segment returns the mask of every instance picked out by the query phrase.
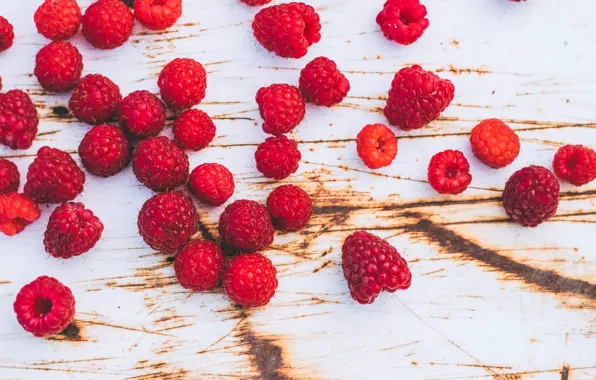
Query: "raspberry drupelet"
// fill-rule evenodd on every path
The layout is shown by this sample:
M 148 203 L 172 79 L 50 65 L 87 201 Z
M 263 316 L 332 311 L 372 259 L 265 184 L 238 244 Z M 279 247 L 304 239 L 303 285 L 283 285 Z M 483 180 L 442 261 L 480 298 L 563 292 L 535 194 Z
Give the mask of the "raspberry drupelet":
M 231 172 L 225 166 L 215 163 L 208 163 L 197 166 L 190 174 L 187 185 L 190 192 L 201 202 L 213 206 L 219 206 L 223 204 L 233 195 L 235 187 L 234 178 Z
M 139 139 L 143 139 L 157 136 L 164 129 L 166 122 L 166 109 L 164 103 L 154 95 L 147 91 L 143 90 L 133 92 L 124 98 L 119 104 L 117 113 L 120 124 L 124 130 L 132 136 Z
M 468 162 L 462 152 L 455 150 L 446 150 L 436 154 L 431 159 L 428 168 L 428 180 L 431 186 L 440 194 L 451 194 L 456 195 L 461 193 L 466 190 L 472 179 L 472 175 L 469 173 L 470 167 Z
M 193 59 L 183 58 L 177 58 L 167 64 L 161 72 L 158 79 L 158 84 L 163 101 L 170 107 L 178 111 L 190 108 L 200 103 L 204 99 L 207 85 L 207 74 L 202 64 Z
M 79 29 L 82 20 L 81 9 L 75 0 L 45 0 L 38 8 L 34 15 L 34 21 L 36 25 L 37 31 L 45 37 L 53 41 L 64 41 L 74 36 Z
M 426 7 L 420 3 L 420 0 L 387 0 L 382 11 L 377 15 L 376 22 L 380 27 L 385 37 L 390 41 L 394 41 L 403 45 L 409 45 L 417 41 L 428 27 L 429 23 Z
M 150 189 L 157 192 L 161 192 L 174 189 L 185 184 L 189 175 L 189 159 L 185 152 L 165 136 L 154 137 L 141 141 L 134 151 L 132 161 L 133 171 L 138 180 Z
M 90 5 L 85 12 L 82 19 L 82 33 L 88 42 L 98 49 L 113 49 L 123 45 L 129 38 L 132 32 L 134 24 L 134 16 L 122 0 L 98 0 Z
M 36 63 L 34 73 L 42 87 L 48 91 L 59 92 L 64 92 L 72 90 L 80 79 L 83 68 L 83 58 L 78 49 L 69 43 L 65 42 L 53 42 L 45 46 L 36 54 Z
M 221 249 L 215 242 L 208 240 L 196 240 L 188 243 L 184 247 L 177 255 L 174 263 L 175 275 L 181 285 L 185 288 L 197 292 L 212 290 L 220 283 L 221 277 L 221 272 L 223 267 L 224 257 Z
M 276 137 L 269 137 L 264 142 L 259 145 L 255 154 L 256 165 L 258 170 L 266 177 L 276 179 L 283 179 L 288 177 L 296 171 L 302 156 L 295 141 L 282 136 Z
M 24 194 L 19 194 L 15 192 L 12 192 L 4 195 L 0 195 L 0 232 L 8 236 L 13 236 L 23 231 L 27 225 L 31 224 L 39 218 L 41 214 L 38 204 L 31 198 Z
M 296 231 L 305 228 L 309 221 L 312 215 L 312 202 L 309 196 L 304 190 L 297 186 L 293 185 L 283 185 L 278 187 L 270 193 L 267 199 L 267 208 L 271 217 L 273 225 L 277 228 L 284 231 Z
M 276 269 L 270 260 L 260 253 L 254 253 L 252 254 L 244 254 L 233 258 L 229 264 L 223 278 L 224 290 L 231 300 L 245 307 L 258 307 L 267 305 L 275 294 L 278 284 Z
M 182 0 L 135 0 L 134 5 L 134 14 L 136 19 L 145 27 L 152 30 L 164 30 L 169 28 L 175 24 L 182 14 Z
M 0 195 L 4 195 L 18 190 L 20 182 L 20 174 L 17 167 L 13 162 L 8 160 L 9 159 L 0 158 Z
M 470 137 L 470 141 L 474 154 L 479 160 L 493 168 L 502 168 L 509 165 L 516 159 L 519 154 L 520 148 L 520 143 L 518 135 L 507 125 L 499 119 L 488 119 L 483 121 L 473 129 Z
M 131 148 L 128 139 L 121 129 L 109 124 L 102 124 L 94 127 L 85 135 L 78 148 L 78 152 L 82 163 L 86 170 L 91 174 L 103 177 L 109 177 L 118 173 L 124 169 L 130 161 L 131 155 Z
M 357 151 L 359 156 L 367 167 L 371 169 L 377 169 L 388 166 L 391 164 L 397 155 L 398 149 L 398 141 L 394 133 L 383 124 L 373 124 L 364 127 L 357 136 Z
M 305 101 L 320 106 L 331 107 L 342 102 L 347 95 L 350 89 L 350 82 L 338 69 L 335 62 L 325 57 L 318 57 L 306 65 L 302 70 L 300 75 L 299 84 L 300 90 Z
M 298 89 L 294 86 L 283 84 L 273 84 L 273 85 L 259 89 L 256 96 L 256 101 L 259 108 L 260 114 L 264 121 L 262 126 L 263 132 L 279 136 L 290 132 L 303 121 L 306 110 L 306 105 Z
M 93 125 L 101 124 L 111 120 L 116 114 L 119 105 L 122 99 L 119 87 L 113 82 L 105 76 L 98 74 L 91 74 L 83 77 L 76 85 L 69 102 L 69 108 L 75 117 L 85 123 Z
M 0 16 L 0 53 L 8 49 L 13 45 L 14 39 L 14 29 L 11 23 L 4 17 Z
M 0 94 L 0 143 L 12 149 L 27 149 L 31 147 L 38 131 L 39 119 L 37 110 L 28 94 L 20 90 L 11 90 L 3 94 Z
M 582 186 L 593 181 L 596 177 L 596 152 L 591 148 L 581 145 L 565 145 L 558 150 L 554 157 L 553 164 L 554 172 L 559 178 L 576 186 Z
M 190 109 L 183 112 L 176 120 L 173 125 L 173 130 L 175 141 L 181 148 L 196 151 L 206 148 L 216 135 L 216 127 L 211 118 L 203 111 L 194 109 Z
M 273 242 L 274 234 L 274 229 L 272 224 L 266 207 L 254 201 L 248 200 L 238 200 L 227 206 L 221 215 L 219 221 L 219 231 L 222 241 L 229 246 L 241 252 L 253 253 L 265 249 Z

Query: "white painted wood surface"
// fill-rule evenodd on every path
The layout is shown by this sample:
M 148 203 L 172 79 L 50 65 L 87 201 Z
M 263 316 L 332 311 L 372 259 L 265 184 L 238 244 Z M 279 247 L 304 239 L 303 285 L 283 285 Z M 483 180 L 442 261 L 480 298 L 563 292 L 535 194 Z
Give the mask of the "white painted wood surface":
M 143 88 L 158 93 L 156 79 L 162 67 L 174 57 L 193 57 L 209 69 L 207 98 L 199 107 L 216 119 L 217 137 L 207 150 L 190 154 L 191 167 L 217 160 L 234 172 L 238 187 L 233 199 L 247 198 L 262 201 L 277 184 L 258 174 L 251 155 L 264 138 L 254 97 L 258 88 L 275 82 L 297 84 L 300 69 L 314 57 L 325 55 L 337 61 L 352 83 L 352 92 L 343 104 L 330 110 L 309 106 L 306 119 L 293 133 L 304 156 L 299 171 L 284 182 L 302 185 L 315 201 L 315 214 L 307 232 L 279 235 L 267 253 L 279 269 L 279 290 L 269 306 L 253 310 L 240 310 L 219 290 L 209 294 L 192 294 L 176 284 L 170 256 L 151 251 L 137 234 L 137 212 L 152 193 L 137 182 L 130 167 L 110 180 L 88 176 L 84 191 L 79 197 L 106 225 L 96 249 L 81 257 L 65 261 L 50 258 L 43 249 L 42 235 L 53 206 L 42 206 L 42 218 L 15 238 L 0 237 L 0 379 L 180 379 L 184 378 L 423 379 L 596 379 L 596 246 L 595 182 L 578 189 L 564 184 L 558 216 L 536 229 L 525 229 L 508 222 L 498 200 L 505 181 L 514 171 L 531 163 L 549 167 L 557 147 L 570 142 L 596 146 L 596 1 L 530 0 L 523 4 L 500 0 L 426 0 L 431 26 L 419 42 L 407 48 L 385 41 L 374 21 L 384 0 L 312 0 L 323 21 L 323 38 L 302 60 L 284 60 L 268 54 L 252 37 L 250 25 L 256 10 L 233 0 L 184 0 L 184 16 L 166 33 L 149 32 L 137 24 L 129 43 L 113 51 L 93 50 L 79 34 L 72 40 L 84 55 L 85 73 L 102 73 L 118 83 L 124 95 Z M 386 121 L 380 111 L 393 74 L 402 66 L 417 63 L 455 82 L 457 97 L 441 118 L 422 130 L 399 134 L 399 154 L 391 166 L 371 174 L 356 155 L 354 137 L 365 124 Z M 0 156 L 10 157 L 20 168 L 22 182 L 38 148 L 48 145 L 75 153 L 88 127 L 66 115 L 58 118 L 53 108 L 67 105 L 69 95 L 54 96 L 42 90 L 32 75 L 35 54 L 47 41 L 35 31 L 32 14 L 41 1 L 0 1 L 0 13 L 16 26 L 16 44 L 0 56 L 0 69 L 5 91 L 15 87 L 30 92 L 41 114 L 40 132 L 31 150 L 15 152 L 0 146 Z M 381 295 L 372 306 L 357 305 L 350 297 L 341 270 L 341 244 L 347 235 L 362 227 L 390 240 L 409 261 L 414 278 L 409 291 Z M 42 274 L 54 276 L 73 289 L 77 302 L 76 321 L 68 333 L 38 340 L 21 329 L 11 308 L 20 287 Z M 509 167 L 495 172 L 473 158 L 466 135 L 477 122 L 488 117 L 502 118 L 518 131 L 523 143 L 520 157 Z M 426 165 L 433 154 L 448 147 L 463 150 L 472 164 L 473 184 L 461 197 L 438 196 L 426 182 Z M 222 209 L 198 206 L 204 235 L 217 235 L 217 221 Z M 79 0 L 84 9 L 92 1 Z

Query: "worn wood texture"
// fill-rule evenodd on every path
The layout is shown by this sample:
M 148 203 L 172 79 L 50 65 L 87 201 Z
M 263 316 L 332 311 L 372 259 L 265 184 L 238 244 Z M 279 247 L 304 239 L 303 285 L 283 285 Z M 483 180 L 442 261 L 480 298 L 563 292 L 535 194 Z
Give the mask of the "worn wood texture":
M 193 57 L 208 68 L 208 94 L 200 108 L 214 117 L 218 130 L 217 137 L 208 149 L 190 155 L 192 168 L 202 162 L 220 161 L 234 172 L 238 187 L 234 199 L 247 198 L 262 201 L 278 183 L 264 178 L 257 172 L 251 155 L 265 137 L 253 97 L 259 87 L 276 82 L 296 84 L 300 70 L 310 59 L 324 54 L 336 60 L 353 85 L 347 101 L 331 110 L 308 106 L 306 121 L 292 134 L 304 155 L 299 171 L 285 182 L 298 184 L 308 191 L 316 205 L 309 229 L 295 234 L 278 234 L 267 254 L 279 269 L 279 290 L 268 307 L 246 311 L 232 305 L 220 289 L 209 294 L 193 294 L 180 287 L 173 276 L 172 256 L 151 251 L 137 234 L 136 220 L 141 204 L 153 194 L 136 181 L 130 167 L 110 180 L 88 176 L 84 193 L 77 198 L 97 213 L 107 228 L 93 252 L 67 261 L 52 259 L 43 250 L 42 235 L 53 206 L 43 206 L 42 218 L 17 237 L 0 236 L 0 377 L 6 379 L 118 379 L 254 378 L 271 379 L 596 379 L 596 238 L 596 183 L 579 188 L 563 185 L 559 212 L 551 221 L 533 230 L 510 224 L 499 202 L 505 180 L 516 170 L 531 163 L 549 167 L 556 148 L 570 142 L 596 146 L 596 1 L 531 0 L 522 4 L 501 0 L 426 0 L 432 26 L 417 44 L 403 48 L 384 39 L 373 21 L 384 0 L 312 0 L 323 21 L 323 38 L 302 60 L 284 60 L 268 54 L 254 40 L 249 26 L 256 11 L 233 0 L 184 0 L 184 15 L 176 26 L 162 33 L 150 32 L 137 25 L 128 44 L 113 51 L 93 50 L 79 34 L 73 39 L 84 55 L 85 73 L 103 73 L 119 84 L 124 94 L 144 88 L 157 93 L 156 78 L 162 67 L 174 57 Z M 399 132 L 399 154 L 392 166 L 372 173 L 357 158 L 354 137 L 365 124 L 385 121 L 381 111 L 393 74 L 402 66 L 418 63 L 455 83 L 456 99 L 441 117 L 426 128 L 408 133 Z M 46 144 L 66 150 L 77 159 L 76 147 L 89 127 L 74 120 L 66 108 L 68 95 L 55 96 L 42 90 L 32 75 L 35 54 L 47 41 L 36 33 L 31 16 L 40 1 L 0 1 L 0 13 L 15 23 L 16 46 L 0 55 L 0 72 L 6 89 L 20 88 L 32 95 L 41 115 L 40 132 L 32 148 L 22 152 L 0 147 L 0 156 L 9 157 L 19 166 L 23 180 L 37 149 Z M 381 295 L 372 306 L 360 306 L 350 298 L 340 267 L 341 242 L 356 229 L 365 229 L 390 240 L 408 259 L 415 278 L 409 291 Z M 21 330 L 11 306 L 20 287 L 41 274 L 53 275 L 72 288 L 77 300 L 76 321 L 63 333 L 40 341 Z M 489 117 L 500 117 L 518 131 L 522 141 L 522 154 L 512 166 L 501 170 L 490 170 L 472 157 L 467 135 L 476 122 Z M 471 161 L 474 184 L 462 195 L 453 197 L 436 195 L 426 181 L 426 165 L 433 153 L 446 148 L 461 149 Z M 217 238 L 217 221 L 222 209 L 198 206 L 201 221 L 199 237 Z M 84 9 L 92 0 L 79 0 Z

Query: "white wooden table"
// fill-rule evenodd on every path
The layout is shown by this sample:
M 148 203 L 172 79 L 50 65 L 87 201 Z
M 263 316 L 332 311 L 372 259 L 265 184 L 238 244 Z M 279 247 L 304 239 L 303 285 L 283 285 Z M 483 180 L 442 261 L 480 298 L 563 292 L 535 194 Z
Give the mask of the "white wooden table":
M 533 230 L 509 223 L 498 199 L 507 178 L 516 170 L 533 163 L 548 167 L 557 148 L 570 142 L 596 146 L 596 2 L 592 0 L 530 0 L 523 4 L 500 0 L 426 0 L 431 26 L 417 44 L 405 48 L 384 40 L 374 20 L 384 0 L 312 0 L 323 21 L 323 38 L 302 60 L 284 60 L 268 54 L 252 37 L 250 24 L 257 9 L 244 6 L 237 0 L 184 0 L 184 14 L 176 26 L 163 33 L 150 32 L 137 25 L 127 45 L 112 51 L 93 50 L 79 34 L 72 40 L 84 55 L 85 73 L 102 73 L 116 82 L 124 94 L 145 88 L 157 94 L 157 76 L 164 64 L 177 57 L 193 57 L 209 69 L 207 98 L 199 107 L 216 119 L 217 137 L 208 149 L 190 154 L 191 168 L 205 162 L 221 162 L 233 171 L 238 187 L 233 199 L 247 198 L 262 201 L 277 184 L 258 174 L 252 156 L 257 144 L 265 139 L 254 98 L 257 88 L 274 83 L 297 83 L 300 69 L 314 57 L 325 55 L 337 61 L 353 85 L 346 102 L 330 110 L 308 106 L 306 120 L 293 133 L 304 156 L 299 171 L 284 182 L 298 184 L 310 193 L 316 208 L 308 230 L 295 234 L 278 234 L 267 254 L 279 270 L 279 290 L 269 306 L 249 311 L 234 306 L 220 289 L 209 294 L 192 294 L 177 284 L 172 267 L 173 256 L 153 252 L 139 237 L 136 225 L 139 208 L 153 193 L 137 182 L 130 168 L 107 180 L 88 175 L 84 192 L 77 198 L 98 215 L 106 227 L 101 240 L 89 254 L 66 261 L 56 260 L 44 252 L 42 237 L 52 206 L 42 206 L 42 218 L 16 237 L 0 237 L 0 379 L 141 379 L 252 378 L 275 379 L 596 379 L 596 182 L 578 189 L 564 183 L 557 217 Z M 390 167 L 371 173 L 356 155 L 354 137 L 365 124 L 385 121 L 381 111 L 393 74 L 403 66 L 418 63 L 455 83 L 457 97 L 441 118 L 422 130 L 400 134 L 398 157 Z M 32 14 L 41 1 L 0 1 L 0 13 L 16 26 L 16 44 L 0 56 L 0 69 L 5 91 L 15 87 L 29 92 L 41 114 L 40 132 L 31 149 L 17 152 L 0 146 L 0 156 L 9 157 L 19 166 L 23 185 L 27 169 L 37 150 L 45 144 L 71 152 L 77 160 L 76 147 L 89 127 L 73 119 L 66 111 L 69 94 L 57 96 L 43 91 L 32 74 L 35 54 L 48 41 L 36 33 Z M 362 228 L 388 239 L 409 261 L 414 278 L 409 291 L 381 295 L 373 305 L 361 306 L 350 298 L 341 270 L 341 244 L 347 235 Z M 45 339 L 37 339 L 18 326 L 11 304 L 21 286 L 44 274 L 54 276 L 72 289 L 77 301 L 76 320 L 65 333 Z M 522 154 L 510 167 L 496 171 L 483 166 L 471 153 L 467 134 L 482 118 L 500 117 L 520 133 Z M 461 196 L 438 196 L 426 182 L 426 165 L 433 154 L 446 148 L 461 149 L 472 163 L 473 185 Z M 200 236 L 217 238 L 217 222 L 222 209 L 198 206 L 201 220 Z M 84 9 L 92 0 L 79 0 Z

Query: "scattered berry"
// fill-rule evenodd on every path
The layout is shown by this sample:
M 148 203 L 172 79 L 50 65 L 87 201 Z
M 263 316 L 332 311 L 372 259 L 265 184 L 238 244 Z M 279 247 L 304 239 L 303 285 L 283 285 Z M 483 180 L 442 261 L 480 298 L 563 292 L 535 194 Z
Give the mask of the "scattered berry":
M 145 27 L 152 30 L 164 30 L 174 25 L 181 16 L 182 14 L 182 0 L 136 0 L 134 3 L 134 13 L 137 20 Z
M 224 243 L 242 252 L 256 252 L 267 248 L 273 241 L 274 233 L 274 229 L 267 211 L 266 207 L 254 201 L 248 200 L 238 200 L 227 206 L 220 217 L 219 224 L 219 233 Z
M 282 136 L 276 137 L 268 137 L 264 142 L 259 145 L 255 154 L 256 165 L 258 170 L 266 177 L 276 179 L 283 179 L 288 177 L 298 169 L 298 164 L 301 159 L 301 154 L 295 141 Z
M 36 26 L 38 32 L 48 39 L 55 41 L 64 41 L 74 36 L 77 32 L 81 24 L 81 9 L 75 0 L 45 0 L 41 6 L 39 6 L 34 15 L 34 19 Z
M 596 177 L 596 152 L 588 147 L 580 145 L 567 145 L 560 148 L 555 155 L 553 162 L 554 173 L 560 178 L 576 186 L 581 186 L 593 181 Z
M 119 87 L 105 76 L 97 74 L 91 74 L 83 77 L 76 85 L 69 102 L 69 107 L 75 117 L 81 121 L 93 125 L 104 123 L 113 118 L 122 99 Z M 112 1 L 110 0 L 99 0 L 102 1 Z
M 298 186 L 292 185 L 281 185 L 271 192 L 267 199 L 267 208 L 271 217 L 273 225 L 280 230 L 289 231 L 295 231 L 303 229 L 307 224 L 311 217 L 312 213 L 312 203 L 308 194 Z
M 134 16 L 127 6 L 120 0 L 98 0 L 89 6 L 85 12 L 82 19 L 82 33 L 86 40 L 95 47 L 101 49 L 112 49 L 123 45 L 129 38 L 132 32 L 134 24 Z
M 479 160 L 493 168 L 502 168 L 512 163 L 518 156 L 520 149 L 519 137 L 510 127 L 498 119 L 487 119 L 478 124 L 472 131 L 470 138 L 473 152 Z
M 273 84 L 272 86 L 260 88 L 256 96 L 256 101 L 258 105 L 261 116 L 264 120 L 262 127 L 264 132 L 278 136 L 290 132 L 303 121 L 306 110 L 306 106 L 298 88 L 285 84 Z
M 166 108 L 162 101 L 154 95 L 147 91 L 142 90 L 131 93 L 122 100 L 118 108 L 118 116 L 122 128 L 134 137 L 141 139 L 157 136 L 163 129 L 166 123 Z
M 13 192 L 5 195 L 0 195 L 0 232 L 1 232 L 8 236 L 13 236 L 23 231 L 25 227 L 38 219 L 41 216 L 39 206 L 31 198 L 26 195 Z
M 0 142 L 12 149 L 26 149 L 30 148 L 37 134 L 39 122 L 38 113 L 28 94 L 20 90 L 12 90 L 0 95 Z
M 376 21 L 380 27 L 384 35 L 388 40 L 396 42 L 403 45 L 410 45 L 420 38 L 429 25 L 426 7 L 420 3 L 420 0 L 387 0 L 383 9 L 378 15 Z
M 190 192 L 202 202 L 214 206 L 219 206 L 223 204 L 233 195 L 235 187 L 233 175 L 227 168 L 219 164 L 213 163 L 207 163 L 196 167 L 191 173 L 187 184 Z
M 335 62 L 325 57 L 318 57 L 306 65 L 300 75 L 299 84 L 302 95 L 305 101 L 320 106 L 331 107 L 342 102 L 347 95 L 350 89 L 350 82 L 338 69 Z
M 470 167 L 468 162 L 462 152 L 455 150 L 446 150 L 436 154 L 431 158 L 428 169 L 428 180 L 431 186 L 440 194 L 451 194 L 456 195 L 461 193 L 466 190 L 472 179 L 472 175 L 469 173 Z
M 160 136 L 141 141 L 134 151 L 132 161 L 133 171 L 138 180 L 150 189 L 154 191 L 161 192 L 171 190 L 185 184 L 189 175 L 189 160 L 186 153 L 165 136 Z
M 398 151 L 398 141 L 394 133 L 383 124 L 372 124 L 364 127 L 357 136 L 357 151 L 359 156 L 367 167 L 371 169 L 377 169 L 388 166 L 392 163 L 396 156 Z
M 78 151 L 83 165 L 87 171 L 91 174 L 103 177 L 108 177 L 117 174 L 125 168 L 130 160 L 131 156 L 131 148 L 128 139 L 122 130 L 109 124 L 104 124 L 93 127 L 84 137 L 79 146 Z
M 191 109 L 183 112 L 173 124 L 173 131 L 176 143 L 182 148 L 197 151 L 203 149 L 208 146 L 215 136 L 216 134 L 216 127 L 212 120 L 205 112 L 195 109 Z
M 4 51 L 8 49 L 13 45 L 14 37 L 14 31 L 13 27 L 8 20 L 1 16 L 0 17 L 0 52 Z
M 270 260 L 260 253 L 254 253 L 252 254 L 245 254 L 232 258 L 227 269 L 223 279 L 224 290 L 231 300 L 245 307 L 258 307 L 267 305 L 275 293 L 278 285 L 276 269 Z
M 17 192 L 20 182 L 20 175 L 17 166 L 12 162 L 4 158 L 0 158 L 0 195 L 4 195 L 13 192 Z
M 221 273 L 224 259 L 221 248 L 214 242 L 209 240 L 196 240 L 188 243 L 177 255 L 174 263 L 175 275 L 181 285 L 185 288 L 197 292 L 212 290 L 219 284 L 221 277 Z
M 166 65 L 160 74 L 158 80 L 161 96 L 165 103 L 176 110 L 184 110 L 198 104 L 204 99 L 207 85 L 207 78 L 205 69 L 201 64 L 195 60 L 186 58 L 177 58 Z
M 36 63 L 34 73 L 42 87 L 48 91 L 59 92 L 64 92 L 72 90 L 81 77 L 83 66 L 83 61 L 82 56 L 77 48 L 71 44 L 66 42 L 53 42 L 45 46 L 36 54 Z
M 239 0 L 246 4 L 250 6 L 259 6 L 267 4 L 271 2 L 273 0 Z

